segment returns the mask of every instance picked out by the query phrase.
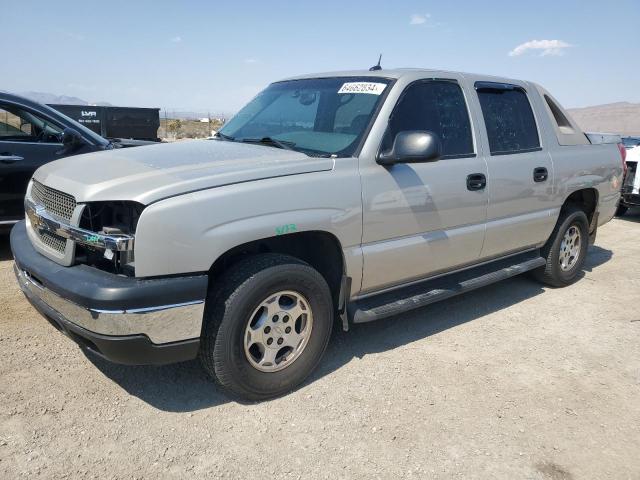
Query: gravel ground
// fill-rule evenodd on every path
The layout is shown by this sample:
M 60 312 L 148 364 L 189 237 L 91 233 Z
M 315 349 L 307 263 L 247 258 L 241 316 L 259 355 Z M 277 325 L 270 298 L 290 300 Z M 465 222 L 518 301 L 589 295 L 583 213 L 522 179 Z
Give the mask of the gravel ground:
M 207 378 L 196 361 L 165 367 L 125 367 L 110 364 L 84 353 L 37 314 L 24 299 L 14 280 L 7 238 L 0 242 L 0 478 L 280 478 L 379 479 L 399 478 L 609 479 L 640 478 L 640 214 L 613 221 L 600 230 L 596 246 L 590 250 L 584 277 L 568 289 L 546 289 L 526 277 L 517 278 L 393 319 L 355 327 L 348 333 L 336 331 L 322 365 L 303 387 L 281 399 L 247 405 L 228 400 Z

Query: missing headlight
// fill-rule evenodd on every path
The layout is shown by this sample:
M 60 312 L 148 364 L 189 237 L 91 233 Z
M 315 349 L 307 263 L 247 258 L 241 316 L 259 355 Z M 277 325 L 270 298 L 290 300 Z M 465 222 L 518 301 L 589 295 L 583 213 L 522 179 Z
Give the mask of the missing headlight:
M 94 232 L 111 236 L 126 235 L 135 235 L 138 220 L 144 208 L 142 204 L 129 201 L 116 201 L 112 202 L 93 202 L 86 205 L 83 211 L 79 227 Z M 86 245 L 78 244 L 76 248 L 76 261 L 113 273 L 133 276 L 135 267 L 134 251 L 116 252 Z
M 135 230 L 140 216 L 145 206 L 135 202 L 125 201 L 119 201 L 117 202 L 95 202 L 87 204 L 84 209 L 80 222 L 80 227 L 92 231 L 100 233 L 112 233 L 135 234 Z

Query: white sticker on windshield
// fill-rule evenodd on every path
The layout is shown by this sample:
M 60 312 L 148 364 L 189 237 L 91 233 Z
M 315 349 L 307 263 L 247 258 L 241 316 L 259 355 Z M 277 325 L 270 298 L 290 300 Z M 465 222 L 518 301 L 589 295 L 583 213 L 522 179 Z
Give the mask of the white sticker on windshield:
M 357 93 L 368 94 L 380 95 L 384 90 L 387 85 L 383 83 L 365 82 L 347 82 L 349 83 L 344 83 L 338 92 L 338 94 L 353 94 Z

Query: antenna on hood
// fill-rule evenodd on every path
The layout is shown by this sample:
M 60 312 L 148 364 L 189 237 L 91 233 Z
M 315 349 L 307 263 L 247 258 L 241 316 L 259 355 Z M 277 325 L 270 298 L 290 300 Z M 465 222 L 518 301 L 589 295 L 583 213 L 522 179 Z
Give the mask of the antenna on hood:
M 377 71 L 382 70 L 382 68 L 380 64 L 381 63 L 381 59 L 382 55 L 380 53 L 378 63 L 370 68 L 369 67 L 369 71 Z

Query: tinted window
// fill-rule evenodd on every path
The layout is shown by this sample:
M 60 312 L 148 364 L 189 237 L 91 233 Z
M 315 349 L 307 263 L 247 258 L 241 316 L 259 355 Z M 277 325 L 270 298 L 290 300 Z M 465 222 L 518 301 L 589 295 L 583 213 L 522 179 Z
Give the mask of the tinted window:
M 396 135 L 401 131 L 424 130 L 435 133 L 441 139 L 443 157 L 447 157 L 471 155 L 474 153 L 472 132 L 465 100 L 461 89 L 456 82 L 435 80 L 419 82 L 409 86 L 402 95 L 389 121 L 389 127 L 383 143 L 382 150 L 386 151 L 390 148 Z
M 487 131 L 491 154 L 517 153 L 535 150 L 540 147 L 538 134 L 534 116 L 526 94 L 522 89 L 513 86 L 499 87 L 494 88 L 483 86 L 477 88 L 479 98 Z
M 62 129 L 48 121 L 30 112 L 13 105 L 0 105 L 0 140 L 11 141 L 51 143 L 58 143 L 61 141 Z

